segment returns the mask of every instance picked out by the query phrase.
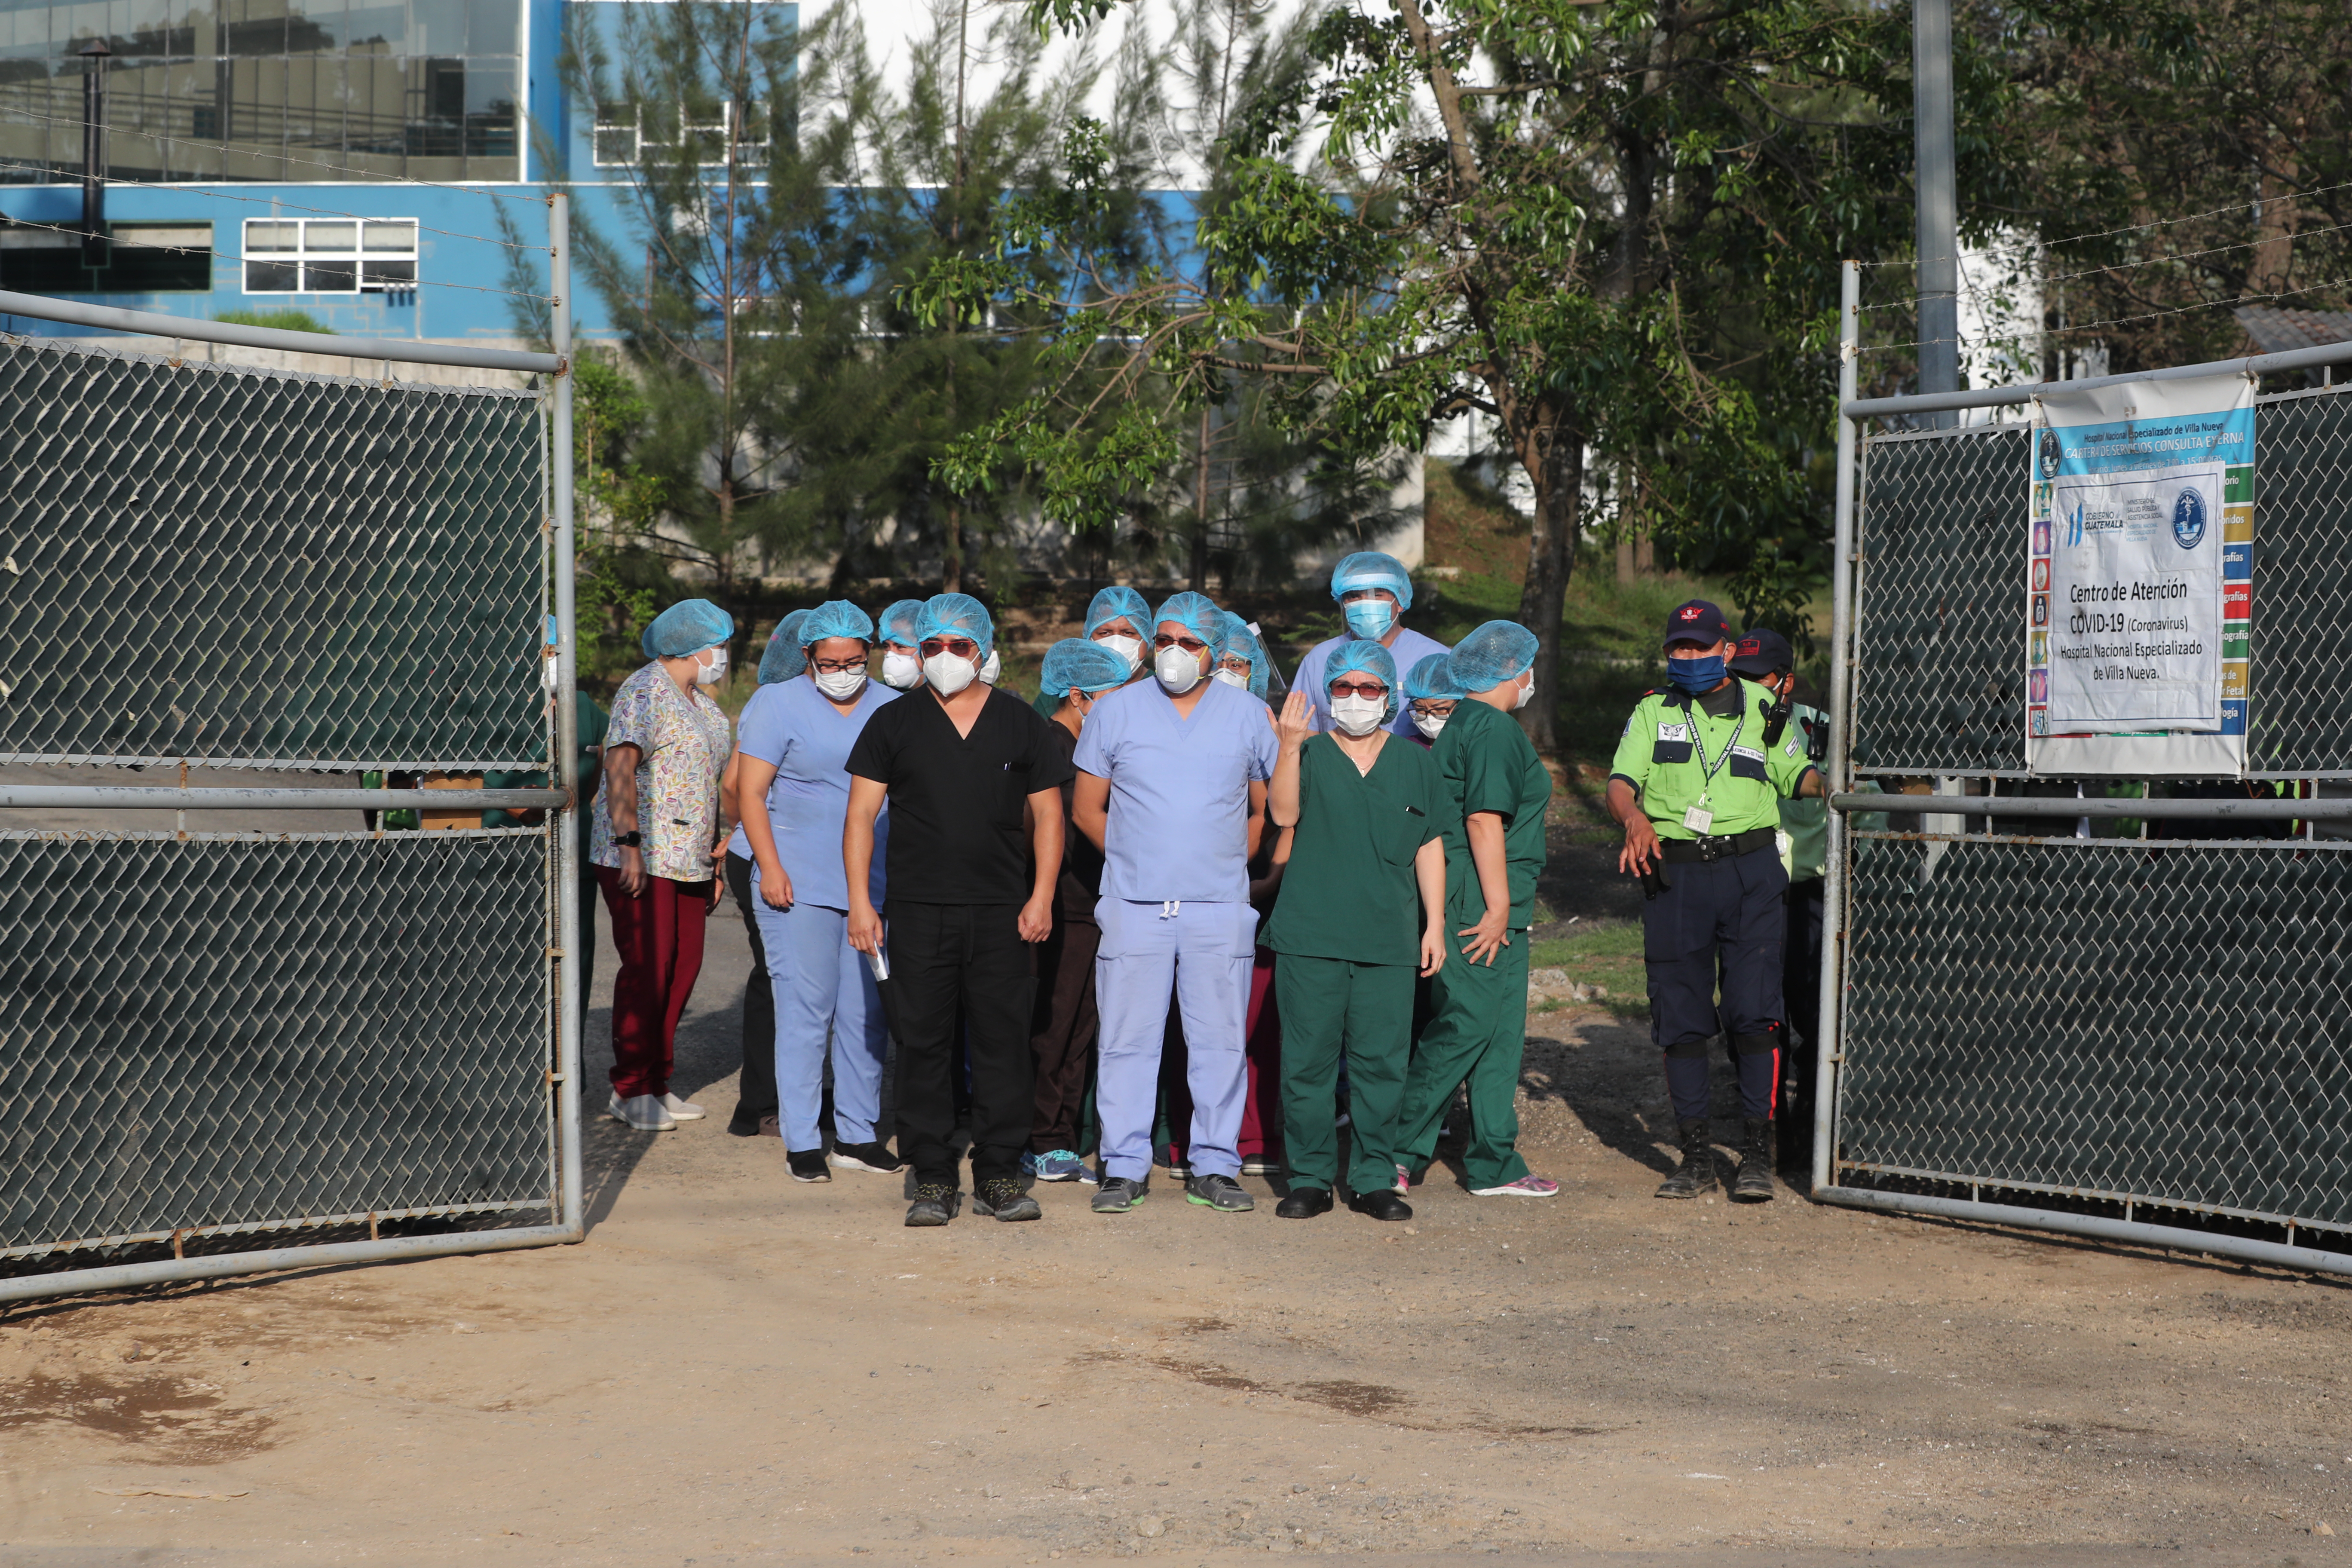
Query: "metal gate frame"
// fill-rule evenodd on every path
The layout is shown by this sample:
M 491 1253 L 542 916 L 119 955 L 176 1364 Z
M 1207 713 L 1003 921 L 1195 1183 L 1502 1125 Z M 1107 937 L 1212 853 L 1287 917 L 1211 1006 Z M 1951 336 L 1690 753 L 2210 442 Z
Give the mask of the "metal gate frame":
M 572 1243 L 586 1235 L 580 1139 L 581 1003 L 574 982 L 580 933 L 576 896 L 579 792 L 574 603 L 572 324 L 568 195 L 548 195 L 552 353 L 395 340 L 373 340 L 207 321 L 0 290 L 0 312 L 129 334 L 340 357 L 360 362 L 415 363 L 536 374 L 551 378 L 544 462 L 552 641 L 554 720 L 550 788 L 464 790 L 134 787 L 66 785 L 0 787 L 0 805 L 112 809 L 460 808 L 545 809 L 549 837 L 551 999 L 556 1058 L 546 1078 L 553 1091 L 554 1183 L 550 1224 L 416 1237 L 378 1237 L 375 1215 L 261 1217 L 208 1229 L 265 1235 L 299 1227 L 366 1223 L 372 1239 L 202 1255 L 0 1279 L 0 1303 L 251 1273 Z
M 1837 1130 L 1843 1077 L 1851 813 L 1886 811 L 1886 795 L 1857 792 L 1852 755 L 1858 580 L 1864 564 L 1857 548 L 1858 458 L 1863 426 L 1874 418 L 2026 405 L 2045 392 L 2221 374 L 2284 374 L 2352 363 L 2352 342 L 2055 384 L 1863 399 L 1858 396 L 1860 262 L 1843 264 L 1830 674 L 1832 718 L 1820 1017 L 1811 1195 L 1814 1201 L 1858 1208 L 2016 1226 L 2321 1272 L 2352 1275 L 2352 1254 L 2131 1218 L 2136 1204 L 2173 1211 L 2199 1207 L 2174 1199 L 2084 1190 L 2078 1195 L 2124 1206 L 2124 1219 L 2036 1205 L 2053 1195 L 2077 1195 L 2068 1189 L 1956 1174 L 1928 1179 L 1972 1187 L 1970 1199 L 1841 1185 Z M 2000 816 L 2170 818 L 2314 821 L 2352 819 L 2352 800 L 2068 800 L 2000 797 Z M 1980 1201 L 1977 1187 L 2017 1192 L 2026 1201 L 2002 1204 Z M 2248 1215 L 2286 1226 L 2291 1237 L 2297 1223 L 2283 1216 Z

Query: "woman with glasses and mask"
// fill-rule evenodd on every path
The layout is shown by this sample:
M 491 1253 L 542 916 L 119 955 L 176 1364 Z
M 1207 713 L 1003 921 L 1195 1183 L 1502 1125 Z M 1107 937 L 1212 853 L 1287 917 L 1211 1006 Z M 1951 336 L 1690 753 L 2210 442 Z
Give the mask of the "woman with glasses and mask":
M 1435 974 L 1444 963 L 1444 784 L 1430 752 L 1390 731 L 1399 705 L 1397 668 L 1386 647 L 1359 639 L 1334 651 L 1319 676 L 1334 728 L 1314 734 L 1314 709 L 1304 690 L 1290 693 L 1277 720 L 1278 758 L 1267 797 L 1271 823 L 1294 831 L 1288 861 L 1263 944 L 1277 955 L 1275 984 L 1281 1018 L 1286 1151 L 1291 1187 L 1276 1212 L 1280 1218 L 1307 1218 L 1330 1211 L 1338 1176 L 1336 1090 L 1343 1051 L 1351 1093 L 1350 1207 L 1379 1220 L 1410 1220 L 1412 1210 L 1400 1194 L 1401 1132 L 1416 976 Z
M 719 895 L 713 858 L 727 834 L 720 781 L 729 758 L 730 721 L 705 689 L 725 679 L 733 617 L 706 599 L 674 604 L 654 619 L 640 642 L 650 661 L 624 680 L 614 696 L 591 831 L 591 852 L 620 958 L 612 1007 L 614 1064 L 609 1113 L 635 1131 L 667 1131 L 705 1112 L 671 1090 L 677 1027 L 700 968 L 706 915 Z
M 830 1167 L 892 1174 L 899 1166 L 877 1129 L 887 1035 L 875 976 L 866 959 L 845 940 L 850 899 L 840 847 L 849 795 L 848 754 L 870 716 L 899 695 L 867 677 L 875 627 L 866 613 L 846 601 L 831 601 L 807 613 L 792 637 L 800 668 L 780 680 L 764 681 L 740 714 L 735 767 L 735 806 L 740 824 L 730 849 L 752 864 L 743 893 L 758 930 L 773 1004 L 772 1053 L 782 1134 L 793 1179 L 805 1184 L 830 1180 Z M 828 1052 L 833 1068 L 835 1142 L 829 1160 L 819 1126 Z M 882 866 L 870 868 L 868 898 L 882 898 Z M 874 826 L 877 843 L 887 843 L 887 814 Z

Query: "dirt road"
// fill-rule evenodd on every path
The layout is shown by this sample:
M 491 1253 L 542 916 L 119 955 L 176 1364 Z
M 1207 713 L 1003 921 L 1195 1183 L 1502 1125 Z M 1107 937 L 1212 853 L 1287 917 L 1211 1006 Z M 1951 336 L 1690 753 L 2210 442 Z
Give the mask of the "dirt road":
M 1306 1224 L 1189 1207 L 1162 1182 L 1142 1213 L 1095 1217 L 1080 1187 L 1045 1187 L 1044 1222 L 906 1231 L 898 1181 L 866 1176 L 794 1186 L 777 1143 L 726 1136 L 743 955 L 740 927 L 723 909 L 686 1042 L 686 1086 L 715 1114 L 677 1133 L 642 1136 L 599 1120 L 589 1143 L 597 1223 L 583 1247 L 291 1276 L 12 1310 L 0 1323 L 1 1564 L 140 1562 L 672 1564 L 822 1561 L 1031 1563 L 1126 1553 L 1220 1565 L 1271 1551 L 1380 1554 L 1391 1563 L 1603 1553 L 1643 1562 L 2121 1562 L 2179 1545 L 2166 1560 L 2316 1564 L 2352 1560 L 2352 1426 L 2345 1405 L 2352 1294 L 2339 1285 L 2049 1239 L 1817 1208 L 1788 1194 L 1764 1208 L 1655 1203 L 1663 1089 L 1644 1038 L 1597 1014 L 1543 1017 L 1525 1077 L 1528 1150 L 1565 1190 L 1551 1202 L 1473 1199 L 1441 1170 L 1402 1227 L 1339 1214 Z

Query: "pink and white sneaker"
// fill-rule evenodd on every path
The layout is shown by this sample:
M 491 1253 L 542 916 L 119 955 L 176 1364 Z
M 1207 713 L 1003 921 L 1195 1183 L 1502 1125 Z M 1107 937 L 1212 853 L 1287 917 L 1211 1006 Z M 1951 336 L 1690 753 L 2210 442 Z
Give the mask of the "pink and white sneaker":
M 1472 1190 L 1474 1196 L 1551 1197 L 1559 1192 L 1559 1183 L 1548 1178 L 1530 1174 L 1506 1184 Z
M 1395 1167 L 1397 1180 L 1393 1190 L 1398 1195 L 1409 1197 L 1411 1194 L 1411 1177 L 1408 1166 L 1402 1163 L 1396 1163 Z

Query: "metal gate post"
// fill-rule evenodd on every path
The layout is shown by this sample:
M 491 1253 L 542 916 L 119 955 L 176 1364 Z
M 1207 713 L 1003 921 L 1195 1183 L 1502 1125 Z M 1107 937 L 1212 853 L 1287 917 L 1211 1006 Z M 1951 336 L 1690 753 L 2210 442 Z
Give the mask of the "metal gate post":
M 551 489 L 554 526 L 552 586 L 556 639 L 556 752 L 553 774 L 568 795 L 568 805 L 552 818 L 557 831 L 551 850 L 558 869 L 558 942 L 562 984 L 558 988 L 558 1140 L 560 1179 L 559 1225 L 573 1241 L 585 1237 L 580 1124 L 582 1016 L 587 999 L 580 994 L 580 945 L 587 939 L 579 918 L 579 815 L 581 807 L 576 689 L 577 664 L 574 567 L 573 399 L 574 387 L 568 194 L 558 191 L 550 195 L 551 321 L 554 351 L 560 361 L 553 391 L 550 439 Z
M 1847 789 L 1852 712 L 1851 656 L 1854 598 L 1857 422 L 1844 409 L 1856 397 L 1859 325 L 1860 263 L 1850 260 L 1843 263 L 1840 315 L 1839 413 L 1837 422 L 1830 689 L 1831 731 L 1826 795 Z M 1810 1044 L 1816 1054 L 1814 1127 L 1811 1191 L 1817 1198 L 1831 1184 L 1833 1167 L 1836 1090 L 1842 1024 L 1844 899 L 1848 855 L 1845 821 L 1839 812 L 1826 810 L 1824 879 L 1818 1040 Z

